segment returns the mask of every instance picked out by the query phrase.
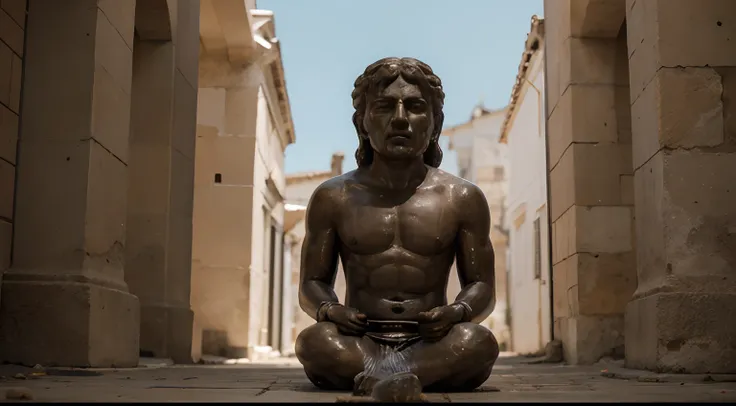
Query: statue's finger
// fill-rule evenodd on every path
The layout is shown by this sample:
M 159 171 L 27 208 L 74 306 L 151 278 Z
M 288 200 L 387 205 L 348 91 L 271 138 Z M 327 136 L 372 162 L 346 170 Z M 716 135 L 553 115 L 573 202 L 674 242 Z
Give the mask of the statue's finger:
M 357 324 L 362 326 L 366 324 L 366 319 L 362 318 L 361 318 L 359 314 L 355 314 L 357 315 L 351 315 L 350 317 L 350 321 Z
M 428 330 L 434 330 L 438 328 L 441 328 L 444 324 L 443 322 L 439 321 L 428 321 L 424 323 L 423 322 L 423 327 Z
M 431 318 L 430 313 L 428 312 L 421 312 L 416 316 L 417 321 L 421 322 L 430 320 Z
M 361 332 L 365 330 L 366 324 L 361 322 L 351 320 L 350 325 L 351 328 L 357 331 L 359 331 Z
M 351 327 L 344 327 L 340 329 L 339 329 L 343 335 L 359 335 L 363 332 L 359 330 L 359 329 Z

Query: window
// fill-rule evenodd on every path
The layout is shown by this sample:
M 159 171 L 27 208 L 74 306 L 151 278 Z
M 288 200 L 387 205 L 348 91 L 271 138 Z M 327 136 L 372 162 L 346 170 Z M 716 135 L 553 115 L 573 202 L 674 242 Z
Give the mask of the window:
M 504 176 L 504 167 L 500 166 L 496 166 L 495 168 L 494 166 L 494 179 L 497 181 L 503 180 Z
M 533 223 L 533 239 L 534 261 L 534 279 L 540 279 L 541 277 L 542 264 L 541 261 L 541 233 L 540 218 L 536 218 Z
M 222 175 L 219 173 L 215 173 L 214 178 L 214 183 L 216 183 L 218 184 L 222 182 Z

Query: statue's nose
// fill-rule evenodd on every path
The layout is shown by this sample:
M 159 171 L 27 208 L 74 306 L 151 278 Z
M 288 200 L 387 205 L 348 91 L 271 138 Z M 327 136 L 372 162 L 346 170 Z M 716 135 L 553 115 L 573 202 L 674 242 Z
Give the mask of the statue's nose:
M 409 123 L 407 118 L 405 109 L 402 103 L 398 103 L 396 109 L 394 116 L 391 123 L 393 128 L 397 130 L 407 130 L 409 126 Z

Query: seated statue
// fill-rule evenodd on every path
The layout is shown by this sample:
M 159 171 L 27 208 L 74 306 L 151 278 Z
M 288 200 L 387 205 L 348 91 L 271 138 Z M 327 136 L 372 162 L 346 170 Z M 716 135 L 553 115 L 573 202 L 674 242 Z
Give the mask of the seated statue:
M 306 212 L 306 234 L 303 243 L 299 297 L 301 308 L 318 322 L 298 334 L 295 353 L 312 383 L 322 389 L 353 391 L 357 395 L 371 395 L 377 400 L 412 401 L 424 391 L 471 391 L 488 380 L 500 349 L 491 331 L 478 324 L 491 314 L 495 304 L 494 254 L 490 239 L 490 215 L 487 201 L 478 186 L 438 169 L 443 155 L 438 141 L 442 129 L 444 94 L 440 80 L 426 63 L 410 58 L 384 58 L 371 65 L 357 78 L 352 96 L 355 110 L 353 121 L 358 134 L 357 169 L 324 182 L 313 193 Z M 447 285 L 454 259 L 462 288 L 452 304 L 447 302 Z M 340 304 L 334 290 L 338 257 L 342 261 L 346 283 L 345 303 Z

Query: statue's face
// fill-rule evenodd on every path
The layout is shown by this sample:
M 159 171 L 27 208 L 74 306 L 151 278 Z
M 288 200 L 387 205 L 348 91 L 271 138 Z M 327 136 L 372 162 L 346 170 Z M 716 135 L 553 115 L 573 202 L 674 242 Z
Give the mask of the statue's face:
M 369 99 L 363 125 L 367 132 L 373 150 L 378 154 L 390 159 L 410 159 L 422 155 L 430 144 L 433 127 L 433 118 L 430 104 L 423 97 L 420 88 L 416 85 L 407 83 L 400 75 L 394 82 L 377 93 L 373 99 Z

